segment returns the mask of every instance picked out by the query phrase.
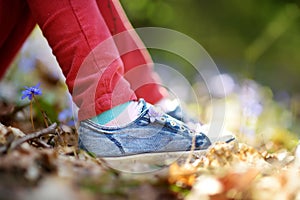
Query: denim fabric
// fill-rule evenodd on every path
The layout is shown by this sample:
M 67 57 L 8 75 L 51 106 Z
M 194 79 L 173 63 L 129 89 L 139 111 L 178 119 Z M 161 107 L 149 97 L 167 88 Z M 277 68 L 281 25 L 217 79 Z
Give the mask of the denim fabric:
M 79 133 L 79 147 L 102 157 L 112 157 L 132 155 L 146 153 L 170 152 L 187 151 L 191 150 L 193 136 L 196 134 L 195 143 L 195 150 L 200 150 L 207 149 L 211 144 L 211 142 L 205 134 L 201 133 L 196 133 L 187 126 L 186 124 L 166 114 L 158 112 L 152 105 L 148 104 L 142 99 L 139 103 L 141 106 L 141 114 L 137 119 L 128 125 L 117 127 L 108 127 L 97 124 L 90 120 L 85 120 L 80 122 Z

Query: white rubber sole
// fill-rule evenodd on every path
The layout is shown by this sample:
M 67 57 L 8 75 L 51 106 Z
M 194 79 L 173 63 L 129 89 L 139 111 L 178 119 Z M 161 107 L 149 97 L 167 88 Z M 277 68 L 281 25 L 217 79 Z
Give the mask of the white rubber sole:
M 177 161 L 185 161 L 191 154 L 197 157 L 204 155 L 207 151 L 207 149 L 203 150 L 197 150 L 192 152 L 190 151 L 167 152 L 145 153 L 134 155 L 115 157 L 101 157 L 109 167 L 122 172 L 135 173 L 144 173 L 156 171 L 169 166 L 171 164 Z M 212 143 L 218 142 L 230 142 L 236 139 L 232 134 L 227 135 L 212 139 L 211 140 Z
M 172 152 L 150 153 L 146 153 L 134 155 L 125 156 L 117 157 L 102 157 L 102 158 L 106 163 L 107 166 L 114 169 L 122 172 L 133 173 L 143 173 L 152 172 L 167 167 L 173 163 L 177 161 L 187 159 L 190 154 L 192 154 L 196 156 L 200 156 L 205 154 L 207 150 L 198 150 L 193 152 L 189 151 Z

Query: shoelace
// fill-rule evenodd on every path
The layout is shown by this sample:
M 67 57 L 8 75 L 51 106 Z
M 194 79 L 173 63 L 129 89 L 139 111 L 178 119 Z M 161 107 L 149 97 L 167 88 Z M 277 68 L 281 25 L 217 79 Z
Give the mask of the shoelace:
M 153 123 L 158 120 L 159 121 L 164 121 L 166 120 L 164 116 L 165 114 L 162 109 L 158 108 L 160 107 L 150 106 L 149 109 L 148 114 L 150 118 L 150 122 Z M 186 126 L 189 130 L 189 133 L 194 134 L 198 132 L 201 132 L 201 125 L 200 123 L 194 124 L 196 123 L 189 123 L 191 124 L 186 124 Z M 170 121 L 170 123 L 173 127 L 174 126 L 178 125 L 179 126 L 181 131 L 184 131 L 186 129 L 183 125 L 179 124 L 176 123 L 175 120 L 174 121 Z
M 164 114 L 164 112 L 160 109 L 153 106 L 150 106 L 149 109 L 148 114 L 150 118 L 150 122 L 152 123 L 156 121 L 157 119 L 161 118 Z
M 164 123 L 167 121 L 167 117 L 165 116 L 165 112 L 159 107 L 158 107 L 148 104 L 142 99 L 141 102 L 141 108 L 140 106 L 141 111 L 144 106 L 148 107 L 148 114 L 150 121 L 150 123 L 155 123 L 153 122 L 158 121 Z M 199 123 L 195 123 L 179 124 L 175 122 L 178 120 L 171 120 L 169 122 L 171 126 L 176 126 L 176 124 L 179 128 L 180 129 L 178 130 L 183 132 L 187 130 L 189 133 L 190 134 L 193 136 L 198 133 L 202 132 L 202 125 Z

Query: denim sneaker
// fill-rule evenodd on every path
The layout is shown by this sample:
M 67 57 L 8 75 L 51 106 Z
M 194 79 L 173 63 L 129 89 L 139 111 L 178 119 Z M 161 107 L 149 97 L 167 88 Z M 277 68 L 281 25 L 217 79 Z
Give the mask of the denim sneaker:
M 184 123 L 160 111 L 150 104 L 148 104 L 142 99 L 139 100 L 140 114 L 138 118 L 129 124 L 122 126 L 105 126 L 97 124 L 90 120 L 85 120 L 80 122 L 79 131 L 79 146 L 80 148 L 93 153 L 97 156 L 102 158 L 109 163 L 113 163 L 114 167 L 123 165 L 125 161 L 130 164 L 142 161 L 144 163 L 151 163 L 157 166 L 160 165 L 168 165 L 167 160 L 173 160 L 183 155 L 189 154 L 194 142 L 194 148 L 195 152 L 204 152 L 214 141 L 201 132 L 196 132 L 190 128 Z M 235 139 L 233 136 L 228 136 L 222 139 L 218 137 L 218 141 L 222 140 L 225 142 L 229 142 Z

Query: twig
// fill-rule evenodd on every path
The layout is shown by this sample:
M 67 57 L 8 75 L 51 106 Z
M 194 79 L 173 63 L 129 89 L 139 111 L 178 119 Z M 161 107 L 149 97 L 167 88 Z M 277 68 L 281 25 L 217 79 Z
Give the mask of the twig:
M 38 138 L 34 140 L 34 144 L 35 143 L 39 146 L 43 147 L 44 148 L 50 148 L 51 146 L 47 144 L 47 143 L 42 140 Z
M 10 151 L 15 149 L 20 145 L 25 142 L 39 137 L 47 134 L 52 133 L 54 132 L 57 126 L 57 123 L 53 123 L 52 125 L 44 129 L 27 135 L 23 137 L 18 139 L 18 140 L 13 141 L 8 149 Z

